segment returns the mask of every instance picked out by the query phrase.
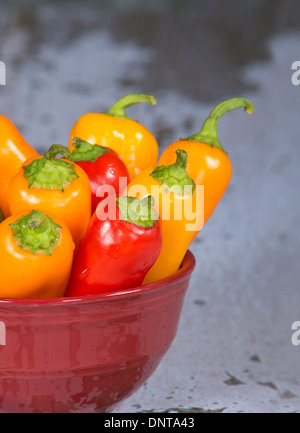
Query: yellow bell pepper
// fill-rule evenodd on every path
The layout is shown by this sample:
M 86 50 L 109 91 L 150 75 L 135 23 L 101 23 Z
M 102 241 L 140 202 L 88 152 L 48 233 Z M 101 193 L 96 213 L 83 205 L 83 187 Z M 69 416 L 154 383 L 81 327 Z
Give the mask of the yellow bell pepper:
M 158 144 L 155 137 L 148 129 L 138 122 L 129 118 L 125 113 L 125 109 L 130 106 L 137 103 L 145 103 L 156 104 L 156 100 L 152 95 L 136 94 L 128 94 L 119 99 L 110 109 L 107 113 L 87 113 L 83 115 L 76 121 L 71 130 L 69 140 L 69 150 L 74 150 L 73 142 L 72 138 L 77 137 L 94 145 L 95 144 L 112 149 L 117 153 L 127 167 L 131 179 L 148 167 L 157 164 L 158 154 Z
M 177 159 L 175 163 L 168 166 L 161 166 L 151 167 L 145 170 L 133 179 L 129 184 L 124 194 L 141 199 L 150 195 L 154 198 L 154 203 L 153 207 L 160 218 L 162 237 L 162 247 L 158 258 L 144 279 L 143 284 L 151 283 L 168 277 L 177 272 L 180 267 L 181 263 L 195 233 L 199 231 L 203 225 L 204 216 L 203 207 L 204 200 L 203 195 L 203 186 L 196 186 L 186 172 L 187 154 L 184 150 L 176 150 Z

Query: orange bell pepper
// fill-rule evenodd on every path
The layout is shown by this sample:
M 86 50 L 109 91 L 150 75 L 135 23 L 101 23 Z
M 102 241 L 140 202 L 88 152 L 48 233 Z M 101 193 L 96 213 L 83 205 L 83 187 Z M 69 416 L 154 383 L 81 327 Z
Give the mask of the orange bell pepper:
M 64 221 L 67 225 L 73 237 L 76 247 L 84 236 L 91 217 L 91 191 L 89 179 L 83 169 L 74 163 L 61 158 L 54 157 L 60 153 L 67 158 L 70 153 L 67 147 L 59 145 L 52 145 L 48 151 L 44 156 L 35 157 L 28 160 L 23 164 L 18 172 L 10 182 L 8 190 L 8 205 L 10 214 L 14 214 L 27 209 L 33 209 L 51 213 Z
M 8 218 L 0 224 L 0 297 L 5 298 L 50 298 L 63 296 L 67 286 L 72 266 L 74 247 L 73 239 L 65 223 L 55 216 L 37 211 L 25 211 Z
M 23 162 L 27 160 L 28 158 L 38 156 L 38 154 L 26 141 L 11 121 L 6 117 L 0 114 L 0 193 L 0 206 L 5 217 L 8 217 L 7 192 L 9 182 L 19 169 Z
M 129 172 L 130 179 L 134 178 L 140 172 L 150 166 L 156 165 L 158 157 L 158 144 L 153 134 L 141 124 L 129 118 L 125 113 L 125 109 L 130 106 L 137 103 L 146 102 L 152 104 L 156 104 L 156 100 L 153 96 L 141 94 L 130 94 L 119 99 L 107 113 L 87 113 L 81 116 L 72 127 L 69 139 L 69 150 L 74 150 L 72 139 L 77 137 L 92 144 L 96 144 L 113 149 L 120 157 L 126 166 Z
M 204 224 L 207 222 L 221 199 L 231 179 L 232 168 L 230 160 L 227 154 L 222 147 L 218 138 L 217 128 L 219 118 L 229 111 L 237 108 L 244 107 L 246 112 L 252 114 L 254 109 L 253 104 L 245 98 L 238 97 L 227 100 L 217 105 L 211 112 L 209 116 L 206 120 L 200 132 L 185 139 L 181 139 L 168 146 L 159 159 L 158 165 L 168 165 L 174 163 L 176 150 L 181 149 L 187 151 L 188 159 L 186 170 L 189 175 L 196 185 L 204 185 Z
M 129 184 L 126 190 L 125 194 L 129 196 L 141 199 L 141 200 L 150 195 L 154 198 L 154 204 L 153 209 L 159 216 L 161 225 L 162 241 L 162 245 L 160 253 L 157 259 L 145 277 L 143 284 L 151 283 L 168 277 L 178 271 L 195 231 L 199 231 L 202 226 L 203 220 L 202 214 L 203 210 L 203 200 L 202 187 L 197 188 L 186 172 L 187 156 L 186 152 L 182 150 L 177 150 L 176 155 L 176 162 L 168 166 L 164 166 L 150 167 L 135 177 Z

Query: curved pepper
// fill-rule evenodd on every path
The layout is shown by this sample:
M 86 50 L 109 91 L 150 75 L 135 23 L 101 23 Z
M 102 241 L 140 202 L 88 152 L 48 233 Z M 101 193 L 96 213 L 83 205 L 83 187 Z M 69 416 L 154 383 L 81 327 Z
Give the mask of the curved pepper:
M 154 209 L 160 217 L 162 236 L 162 247 L 158 258 L 145 277 L 143 284 L 151 283 L 168 277 L 176 272 L 179 268 L 193 236 L 195 231 L 199 231 L 202 224 L 201 212 L 203 211 L 203 202 L 201 199 L 201 194 L 186 171 L 187 155 L 185 151 L 178 149 L 175 154 L 176 159 L 175 163 L 168 166 L 163 166 L 151 167 L 145 170 L 133 179 L 128 186 L 125 193 L 129 195 L 143 199 L 149 195 L 153 197 L 155 202 Z
M 14 214 L 27 209 L 33 209 L 48 212 L 65 221 L 73 237 L 76 247 L 85 234 L 91 215 L 91 191 L 89 179 L 87 175 L 82 168 L 73 163 L 64 159 L 56 158 L 57 154 L 61 153 L 64 157 L 68 157 L 70 153 L 67 147 L 59 145 L 52 145 L 48 151 L 44 156 L 35 157 L 26 161 L 10 182 L 8 190 L 8 205 L 10 213 Z
M 111 195 L 100 203 L 92 218 L 85 237 L 81 243 L 75 258 L 66 296 L 77 296 L 128 289 L 141 285 L 146 274 L 157 258 L 160 252 L 162 240 L 158 216 L 152 209 L 152 202 L 148 197 L 142 201 L 131 197 L 121 196 L 116 197 Z
M 121 158 L 127 167 L 131 180 L 140 172 L 148 167 L 157 163 L 158 155 L 158 144 L 154 136 L 149 130 L 139 123 L 129 118 L 125 113 L 125 109 L 130 106 L 137 103 L 146 102 L 152 104 L 156 104 L 156 100 L 153 96 L 141 94 L 129 94 L 119 99 L 107 113 L 86 113 L 77 120 L 71 130 L 69 141 L 69 149 L 73 150 L 72 138 L 77 137 L 92 144 L 96 144 L 113 149 Z
M 204 185 L 204 224 L 207 222 L 221 199 L 230 181 L 232 170 L 231 162 L 221 145 L 218 138 L 217 128 L 219 118 L 229 111 L 237 108 L 244 107 L 246 112 L 252 114 L 254 109 L 253 104 L 245 98 L 232 98 L 217 105 L 211 112 L 209 116 L 206 120 L 200 132 L 185 139 L 181 139 L 168 146 L 161 156 L 158 163 L 162 165 L 172 164 L 175 160 L 175 152 L 178 148 L 187 151 L 188 159 L 186 170 L 189 175 L 196 185 Z
M 9 215 L 7 203 L 7 191 L 9 183 L 13 176 L 16 174 L 23 162 L 25 162 L 28 158 L 38 156 L 38 154 L 27 142 L 22 136 L 15 126 L 7 117 L 0 115 L 0 206 L 5 217 Z
M 123 178 L 124 190 L 129 181 L 129 174 L 125 165 L 116 152 L 109 148 L 91 144 L 78 138 L 73 138 L 72 143 L 75 148 L 67 159 L 74 162 L 82 168 L 87 174 L 89 178 L 91 187 L 91 192 L 92 214 L 94 213 L 99 203 L 109 194 L 119 195 L 125 191 L 120 190 L 122 183 L 119 178 Z M 103 188 L 103 194 L 100 194 L 101 188 Z
M 71 235 L 65 223 L 55 216 L 38 211 L 31 211 L 27 210 L 8 218 L 0 224 L 0 297 L 5 298 L 51 298 L 64 296 L 72 266 L 74 245 Z

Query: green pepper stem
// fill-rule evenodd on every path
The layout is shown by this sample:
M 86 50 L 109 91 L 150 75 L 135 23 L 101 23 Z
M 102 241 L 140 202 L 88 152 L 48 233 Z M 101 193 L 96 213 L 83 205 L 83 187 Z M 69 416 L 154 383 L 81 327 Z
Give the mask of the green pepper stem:
M 28 251 L 34 254 L 52 255 L 53 251 L 58 245 L 59 240 L 61 236 L 61 227 L 57 224 L 47 215 L 40 211 L 35 210 L 21 217 L 10 225 L 15 239 L 19 248 L 20 248 L 24 251 Z
M 176 160 L 175 165 L 178 167 L 182 167 L 180 168 L 186 169 L 187 163 L 187 153 L 184 151 L 180 149 L 177 149 L 176 152 Z
M 116 197 L 116 201 L 120 212 L 120 219 L 131 223 L 144 228 L 149 228 L 154 226 L 159 217 L 151 207 L 155 205 L 153 196 L 146 196 L 141 200 L 137 198 L 128 196 L 122 196 Z
M 124 113 L 126 108 L 137 103 L 143 103 L 141 102 L 149 103 L 153 105 L 155 105 L 157 101 L 155 97 L 150 95 L 140 94 L 129 94 L 120 98 L 110 109 L 107 113 L 109 115 L 125 119 L 129 117 Z
M 24 176 L 27 180 L 30 188 L 48 189 L 49 190 L 57 189 L 63 192 L 78 176 L 76 172 L 74 164 L 69 163 L 63 159 L 57 158 L 55 157 L 60 153 L 66 160 L 70 156 L 70 152 L 68 148 L 59 144 L 53 144 L 43 157 L 35 159 L 27 165 L 23 166 Z
M 60 154 L 65 158 L 67 158 L 70 154 L 70 150 L 65 146 L 58 144 L 52 144 L 44 156 L 45 159 L 50 160 L 56 158 L 57 155 Z
M 75 149 L 68 155 L 67 159 L 73 162 L 84 161 L 94 162 L 101 156 L 105 153 L 109 152 L 111 150 L 100 145 L 95 144 L 93 145 L 88 142 L 81 139 L 77 137 L 72 137 L 72 143 Z
M 195 185 L 193 181 L 189 176 L 186 171 L 187 161 L 187 155 L 186 151 L 181 149 L 176 149 L 176 162 L 168 166 L 157 166 L 154 170 L 150 175 L 155 179 L 159 181 L 166 191 L 171 191 L 175 192 L 179 195 L 183 195 L 189 188 L 191 195 L 195 189 Z
M 212 147 L 216 147 L 222 150 L 226 153 L 220 143 L 217 130 L 218 125 L 218 121 L 222 116 L 228 112 L 238 108 L 244 107 L 244 111 L 250 114 L 252 114 L 254 110 L 253 104 L 248 100 L 244 98 L 237 97 L 224 101 L 219 104 L 212 110 L 207 119 L 206 119 L 200 132 L 193 135 L 184 140 L 191 141 L 196 141 L 206 143 L 212 146 Z
M 86 143 L 91 144 L 83 140 L 78 137 L 72 137 L 72 144 L 74 148 L 79 148 L 81 145 Z

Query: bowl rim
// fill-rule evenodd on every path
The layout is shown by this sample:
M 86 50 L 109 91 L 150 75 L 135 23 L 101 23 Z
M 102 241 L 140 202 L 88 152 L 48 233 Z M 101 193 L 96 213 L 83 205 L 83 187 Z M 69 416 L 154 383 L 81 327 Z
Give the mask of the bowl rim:
M 179 270 L 169 277 L 163 279 L 152 283 L 118 291 L 102 293 L 94 295 L 86 295 L 70 297 L 46 298 L 0 298 L 0 307 L 8 306 L 13 307 L 13 306 L 20 307 L 35 307 L 46 308 L 50 306 L 82 305 L 112 300 L 124 300 L 128 297 L 134 296 L 143 293 L 153 292 L 163 288 L 167 285 L 171 285 L 189 276 L 195 268 L 196 260 L 194 254 L 189 250 L 187 250 L 181 266 Z

